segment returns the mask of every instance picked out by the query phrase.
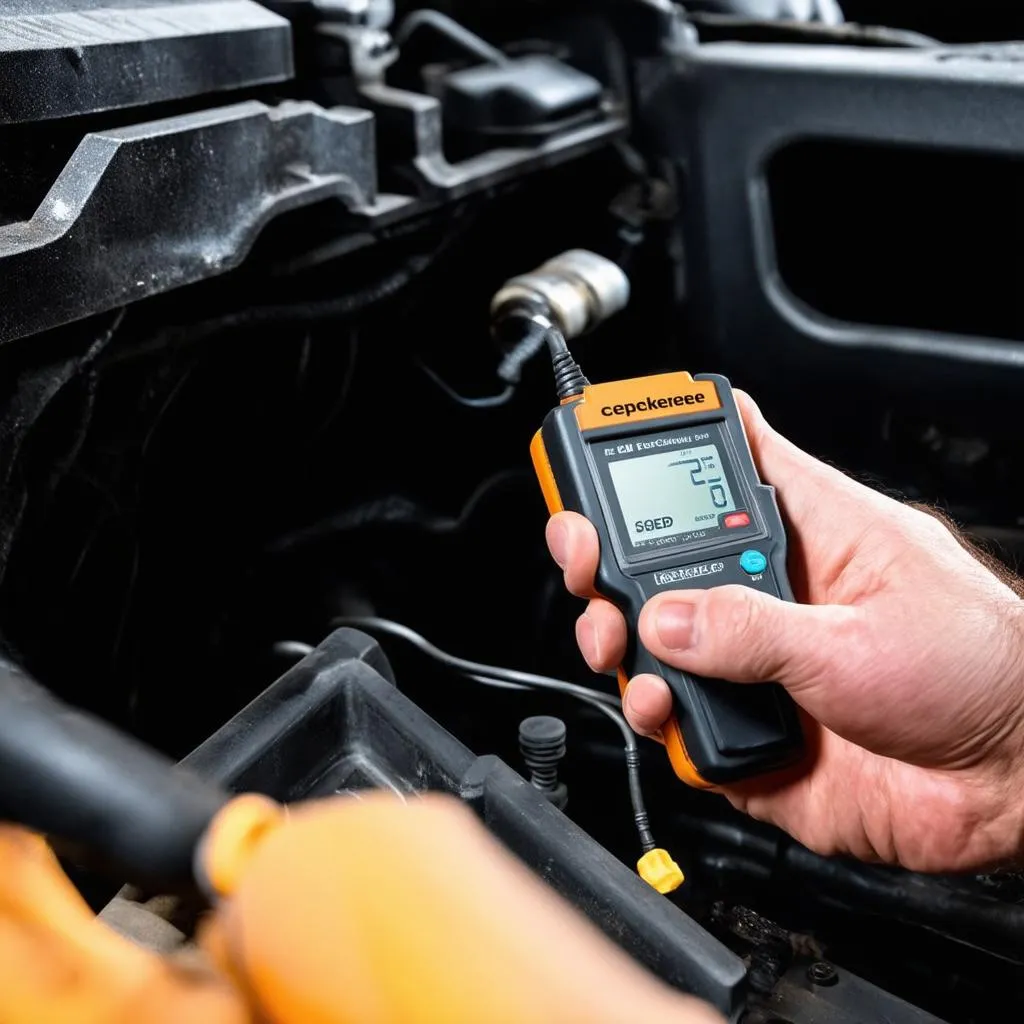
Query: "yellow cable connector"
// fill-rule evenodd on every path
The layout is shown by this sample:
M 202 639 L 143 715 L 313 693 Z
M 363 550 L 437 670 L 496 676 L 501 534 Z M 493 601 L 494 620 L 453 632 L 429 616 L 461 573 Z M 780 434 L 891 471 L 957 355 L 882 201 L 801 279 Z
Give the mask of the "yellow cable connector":
M 657 891 L 662 894 L 668 894 L 679 888 L 684 881 L 684 873 L 666 850 L 658 848 L 648 852 L 641 857 L 637 864 L 637 870 L 641 878 Z

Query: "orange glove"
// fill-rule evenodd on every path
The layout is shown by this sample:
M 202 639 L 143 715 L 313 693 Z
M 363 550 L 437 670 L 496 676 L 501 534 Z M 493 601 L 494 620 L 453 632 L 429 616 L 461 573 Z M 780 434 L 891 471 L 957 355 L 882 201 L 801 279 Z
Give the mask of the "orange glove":
M 411 1024 L 583 1024 L 660 1024 L 712 1024 L 720 1019 L 709 1007 L 677 994 L 647 974 L 503 850 L 456 800 L 431 796 L 405 805 L 383 794 L 359 801 L 338 798 L 299 807 L 287 816 L 262 798 L 244 797 L 229 804 L 216 819 L 200 854 L 207 874 L 224 898 L 203 929 L 202 943 L 225 974 L 180 965 L 131 944 L 93 916 L 42 839 L 17 828 L 0 825 L 0 1024 Z
M 250 1009 L 228 981 L 214 972 L 185 967 L 135 946 L 97 919 L 64 874 L 51 850 L 40 837 L 13 826 L 0 825 L 0 1024 L 207 1024 L 250 1024 Z
M 255 841 L 239 841 L 246 829 L 231 821 L 236 809 L 252 814 L 253 807 L 227 805 L 211 828 L 201 857 L 208 874 L 225 897 L 203 935 L 203 946 L 247 995 L 259 1018 L 278 1024 L 568 1024 L 622 1024 L 633 1023 L 711 1024 L 721 1019 L 707 1006 L 670 990 L 639 967 L 502 848 L 461 804 L 450 798 L 430 796 L 404 804 L 383 793 L 358 801 L 340 798 L 299 806 L 282 822 L 260 825 Z

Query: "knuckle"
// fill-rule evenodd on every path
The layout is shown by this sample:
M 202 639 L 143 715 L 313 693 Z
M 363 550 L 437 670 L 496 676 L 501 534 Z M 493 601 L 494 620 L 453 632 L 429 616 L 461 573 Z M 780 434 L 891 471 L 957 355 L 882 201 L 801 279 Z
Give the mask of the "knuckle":
M 877 528 L 876 537 L 878 541 L 884 542 L 883 551 L 902 551 L 919 543 L 923 533 L 930 531 L 934 524 L 930 517 L 912 508 L 900 507 Z
M 880 658 L 884 660 L 888 649 L 883 637 L 879 636 L 877 626 L 859 608 L 847 607 L 830 614 L 823 636 L 828 638 L 826 643 L 818 642 L 801 645 L 799 655 L 793 655 L 783 670 L 803 681 L 808 686 L 824 684 L 855 686 L 876 676 Z
M 773 678 L 780 670 L 776 653 L 773 649 L 773 637 L 769 630 L 764 602 L 758 593 L 741 586 L 729 586 L 710 592 L 708 606 L 707 635 L 714 654 L 714 661 L 722 666 L 718 670 L 726 673 L 737 682 L 756 681 Z
M 914 504 L 906 507 L 906 514 L 904 522 L 904 532 L 908 540 L 916 544 L 929 544 L 946 542 L 957 535 L 957 526 L 943 511 L 926 505 Z
M 835 618 L 830 630 L 835 639 L 837 647 L 841 648 L 845 659 L 859 663 L 867 660 L 879 646 L 877 633 L 868 617 L 855 607 L 845 608 L 843 614 Z
M 738 586 L 726 586 L 709 591 L 706 603 L 706 613 L 711 635 L 731 644 L 740 640 L 747 640 L 756 635 L 760 621 L 759 604 L 755 598 L 755 593 L 746 588 Z

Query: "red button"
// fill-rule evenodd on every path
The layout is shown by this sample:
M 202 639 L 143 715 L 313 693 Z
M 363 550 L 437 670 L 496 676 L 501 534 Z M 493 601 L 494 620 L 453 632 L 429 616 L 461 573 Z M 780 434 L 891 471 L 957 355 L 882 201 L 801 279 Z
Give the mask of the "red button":
M 745 527 L 750 525 L 750 516 L 745 512 L 738 512 L 727 515 L 724 520 L 724 526 L 727 528 L 738 528 Z

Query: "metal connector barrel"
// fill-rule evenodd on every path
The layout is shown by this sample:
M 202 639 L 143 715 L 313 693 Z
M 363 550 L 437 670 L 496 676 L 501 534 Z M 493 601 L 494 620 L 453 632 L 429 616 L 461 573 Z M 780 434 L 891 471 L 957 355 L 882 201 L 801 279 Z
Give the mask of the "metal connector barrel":
M 496 293 L 491 304 L 492 321 L 497 322 L 509 315 L 532 314 L 547 317 L 569 341 L 584 334 L 628 305 L 630 293 L 630 281 L 616 263 L 588 250 L 575 249 L 567 251 L 548 261 L 534 271 L 512 278 Z

